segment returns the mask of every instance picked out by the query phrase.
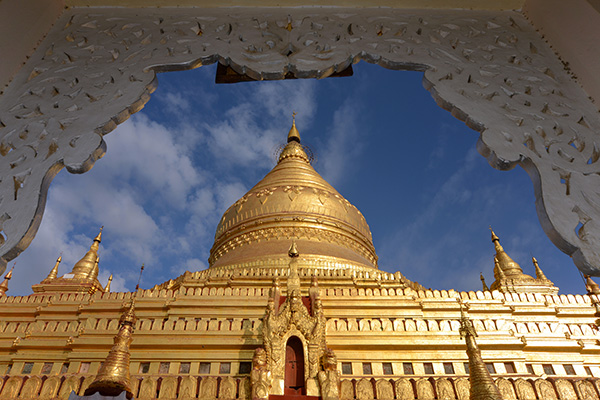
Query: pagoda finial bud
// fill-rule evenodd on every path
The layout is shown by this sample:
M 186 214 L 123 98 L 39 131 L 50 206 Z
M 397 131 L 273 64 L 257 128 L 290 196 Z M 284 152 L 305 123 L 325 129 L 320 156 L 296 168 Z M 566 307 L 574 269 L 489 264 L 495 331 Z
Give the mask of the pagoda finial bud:
M 16 262 L 15 262 L 10 270 L 5 276 L 4 282 L 0 283 L 0 297 L 1 297 L 9 290 L 8 287 L 8 282 L 12 277 L 12 275 Z
M 47 280 L 55 279 L 57 278 L 58 268 L 62 260 L 62 256 L 60 255 L 57 259 L 54 266 L 48 275 L 46 279 Z
M 542 280 L 547 281 L 548 279 L 545 275 L 540 267 L 539 268 L 538 262 L 536 258 L 532 256 L 532 261 L 534 265 L 536 273 L 536 276 L 538 280 Z
M 497 281 L 506 279 L 506 277 L 503 270 L 500 265 L 499 261 L 497 257 L 494 257 L 494 263 L 495 265 L 494 270 L 494 274 Z
M 589 275 L 584 275 L 585 281 L 586 279 L 585 284 L 588 294 L 589 295 L 600 295 L 600 287 L 597 283 L 593 281 Z
M 491 226 L 489 227 L 491 234 L 491 238 L 492 242 L 497 241 L 499 241 L 499 238 L 498 237 L 493 230 Z
M 94 239 L 94 241 L 101 243 L 99 242 L 101 242 L 102 234 L 102 233 L 104 226 L 101 226 L 100 230 L 98 234 Z
M 294 258 L 299 256 L 299 254 L 295 241 L 292 241 L 292 243 L 288 251 L 288 255 L 290 258 Z
M 106 293 L 110 292 L 111 284 L 111 283 L 113 279 L 113 275 L 111 274 L 108 279 L 107 285 L 105 286 L 104 291 Z
M 534 265 L 536 273 L 536 276 L 538 280 L 543 280 L 545 281 L 549 279 L 545 276 L 545 275 L 542 270 L 539 266 L 538 261 L 535 257 L 532 257 L 532 261 Z
M 10 280 L 12 277 L 14 268 L 16 264 L 16 262 L 14 262 L 13 265 L 8 273 L 6 274 L 5 279 Z
M 490 290 L 485 281 L 485 279 L 482 273 L 480 271 L 480 279 L 482 283 L 483 292 L 484 291 L 488 291 Z
M 92 270 L 88 276 L 88 279 L 97 279 L 99 272 L 99 257 L 96 257 L 94 264 L 94 266 Z
M 296 127 L 295 120 L 296 112 L 292 112 L 293 120 L 292 126 L 288 134 L 287 141 L 289 143 L 292 141 L 299 143 L 301 142 L 300 135 Z

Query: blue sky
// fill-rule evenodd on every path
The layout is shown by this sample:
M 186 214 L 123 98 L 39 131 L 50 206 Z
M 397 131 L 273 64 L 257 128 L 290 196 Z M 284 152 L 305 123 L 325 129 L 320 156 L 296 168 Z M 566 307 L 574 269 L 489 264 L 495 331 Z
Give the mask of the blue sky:
M 109 151 L 88 173 L 76 176 L 62 170 L 52 184 L 42 224 L 31 246 L 18 259 L 9 294 L 31 294 L 30 286 L 44 279 L 60 253 L 64 257 L 58 274 L 67 273 L 85 253 L 101 225 L 105 226 L 100 255 L 100 280 L 104 285 L 110 273 L 114 274 L 113 290 L 133 290 L 141 263 L 146 265 L 142 287 L 147 288 L 184 273 L 205 268 L 215 229 L 222 213 L 275 165 L 277 148 L 284 142 L 291 123 L 291 111 L 297 111 L 297 125 L 303 140 L 316 153 L 315 169 L 364 214 L 372 231 L 380 268 L 390 272 L 400 271 L 408 278 L 437 289 L 480 290 L 479 272 L 483 272 L 489 286 L 493 281 L 493 248 L 488 227 L 492 225 L 506 251 L 530 274 L 535 275 L 530 256 L 534 255 L 545 273 L 565 293 L 584 293 L 581 277 L 570 258 L 554 247 L 542 230 L 537 218 L 531 181 L 521 167 L 507 172 L 496 171 L 476 152 L 477 133 L 436 105 L 430 94 L 421 86 L 422 72 L 391 71 L 362 62 L 354 66 L 354 77 L 214 85 L 215 65 L 182 72 L 158 74 L 158 88 L 144 109 L 105 137 Z

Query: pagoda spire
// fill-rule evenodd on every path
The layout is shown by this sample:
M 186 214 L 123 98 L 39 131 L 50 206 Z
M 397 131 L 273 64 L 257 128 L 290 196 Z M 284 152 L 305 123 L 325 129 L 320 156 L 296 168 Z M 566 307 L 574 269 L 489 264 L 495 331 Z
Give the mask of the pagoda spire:
M 480 279 L 482 283 L 482 287 L 483 291 L 490 291 L 490 290 L 485 281 L 485 279 L 482 273 L 480 271 Z
M 86 390 L 84 395 L 89 396 L 98 393 L 103 396 L 117 396 L 123 392 L 125 392 L 128 399 L 133 397 L 131 389 L 129 365 L 130 361 L 130 345 L 133 339 L 132 337 L 136 320 L 135 311 L 135 298 L 133 298 L 128 308 L 122 315 L 119 322 L 119 331 L 114 338 L 114 344 L 104 362 L 101 366 L 94 380 Z
M 101 227 L 99 234 L 95 237 L 89 251 L 85 254 L 83 258 L 78 261 L 74 266 L 72 272 L 74 278 L 83 279 L 94 278 L 93 274 L 96 262 L 98 258 L 98 251 L 101 240 L 102 235 L 103 227 Z
M 62 260 L 62 256 L 59 256 L 56 261 L 56 262 L 54 266 L 48 275 L 46 279 L 47 280 L 57 279 L 58 267 Z
M 292 126 L 288 134 L 287 141 L 289 144 L 292 140 L 298 143 L 301 143 L 300 135 L 296 127 L 295 120 L 296 112 L 293 112 L 292 117 L 293 115 L 293 121 Z
M 588 295 L 600 295 L 600 287 L 597 283 L 593 281 L 589 275 L 584 275 L 585 280 L 585 284 Z
M 0 284 L 0 297 L 1 297 L 9 290 L 8 287 L 8 282 L 12 277 L 14 267 L 16 263 L 14 263 L 10 271 L 5 275 L 5 279 Z
M 110 292 L 111 283 L 113 279 L 113 275 L 111 274 L 108 279 L 107 285 L 105 286 L 104 291 L 106 293 Z
M 293 113 L 293 121 L 292 126 L 288 134 L 287 139 L 287 145 L 283 149 L 280 154 L 278 159 L 278 163 L 284 160 L 289 158 L 296 159 L 300 159 L 305 162 L 310 164 L 311 160 L 305 151 L 301 143 L 300 135 L 296 127 L 295 121 L 295 117 L 296 113 Z
M 467 353 L 469 360 L 470 390 L 470 400 L 502 400 L 502 396 L 498 388 L 494 382 L 481 357 L 481 352 L 475 339 L 478 336 L 471 320 L 464 315 L 462 303 L 459 300 L 461 315 L 460 323 L 461 325 L 459 330 L 461 337 L 465 339 L 467 347 Z
M 548 279 L 545 275 L 540 267 L 539 267 L 537 259 L 534 257 L 532 257 L 532 261 L 534 265 L 537 279 L 540 280 L 548 281 Z
M 494 257 L 494 265 L 495 263 L 494 270 L 494 275 L 497 282 L 498 282 L 502 281 L 506 279 L 506 277 L 501 267 L 500 266 L 499 261 L 497 257 Z
M 514 261 L 505 251 L 502 246 L 498 237 L 490 226 L 491 235 L 491 239 L 494 244 L 495 249 L 496 253 L 495 257 L 499 260 L 499 266 L 503 271 L 507 275 L 521 276 L 524 275 L 522 269 L 519 264 Z
M 94 263 L 94 266 L 88 277 L 88 279 L 97 279 L 99 272 L 99 257 L 96 257 L 96 259 Z

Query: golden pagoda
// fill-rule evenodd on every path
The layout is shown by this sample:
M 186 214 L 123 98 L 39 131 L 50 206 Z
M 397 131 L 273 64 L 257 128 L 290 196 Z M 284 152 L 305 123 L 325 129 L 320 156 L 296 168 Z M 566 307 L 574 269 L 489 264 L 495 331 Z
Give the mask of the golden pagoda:
M 89 250 L 73 267 L 71 272 L 58 277 L 58 269 L 63 257 L 59 256 L 54 266 L 47 277 L 38 284 L 32 286 L 33 293 L 55 293 L 53 292 L 63 293 L 72 292 L 77 293 L 82 292 L 92 294 L 98 290 L 103 291 L 104 289 L 98 280 L 99 266 L 99 257 L 98 252 L 101 241 L 103 226 L 98 234 L 94 239 Z
M 367 399 L 600 399 L 599 289 L 590 278 L 586 295 L 560 294 L 533 258 L 536 278 L 526 274 L 501 246 L 499 237 L 492 232 L 495 254 L 493 267 L 495 280 L 489 287 L 482 278 L 482 290 L 461 292 L 448 288 L 427 289 L 399 273 L 380 271 L 369 228 L 362 214 L 314 170 L 294 121 L 276 167 L 226 211 L 218 224 L 207 270 L 190 271 L 151 288 L 132 292 L 114 292 L 98 283 L 100 233 L 94 240 L 89 250 L 68 274 L 58 275 L 60 258 L 30 296 L 0 296 L 0 400 L 19 398 L 61 399 L 96 396 L 130 396 L 136 399 L 358 400 Z

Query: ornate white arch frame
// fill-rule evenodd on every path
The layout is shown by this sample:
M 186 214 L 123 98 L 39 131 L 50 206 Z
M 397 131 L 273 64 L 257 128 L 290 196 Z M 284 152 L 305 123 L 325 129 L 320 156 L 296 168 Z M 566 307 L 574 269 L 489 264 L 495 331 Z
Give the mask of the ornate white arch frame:
M 156 72 L 189 69 L 219 61 L 258 79 L 281 79 L 288 70 L 303 78 L 321 78 L 362 59 L 391 69 L 424 71 L 424 84 L 439 104 L 481 134 L 478 148 L 494 168 L 507 170 L 521 164 L 533 179 L 537 208 L 542 227 L 556 246 L 572 257 L 579 270 L 600 276 L 600 139 L 600 122 L 596 108 L 520 12 L 480 11 L 310 8 L 276 9 L 212 9 L 184 8 L 168 9 L 78 8 L 66 10 L 0 98 L 0 256 L 0 270 L 29 245 L 38 228 L 44 208 L 47 190 L 53 177 L 64 165 L 71 173 L 87 172 L 106 150 L 102 137 L 143 107 L 156 85 Z

